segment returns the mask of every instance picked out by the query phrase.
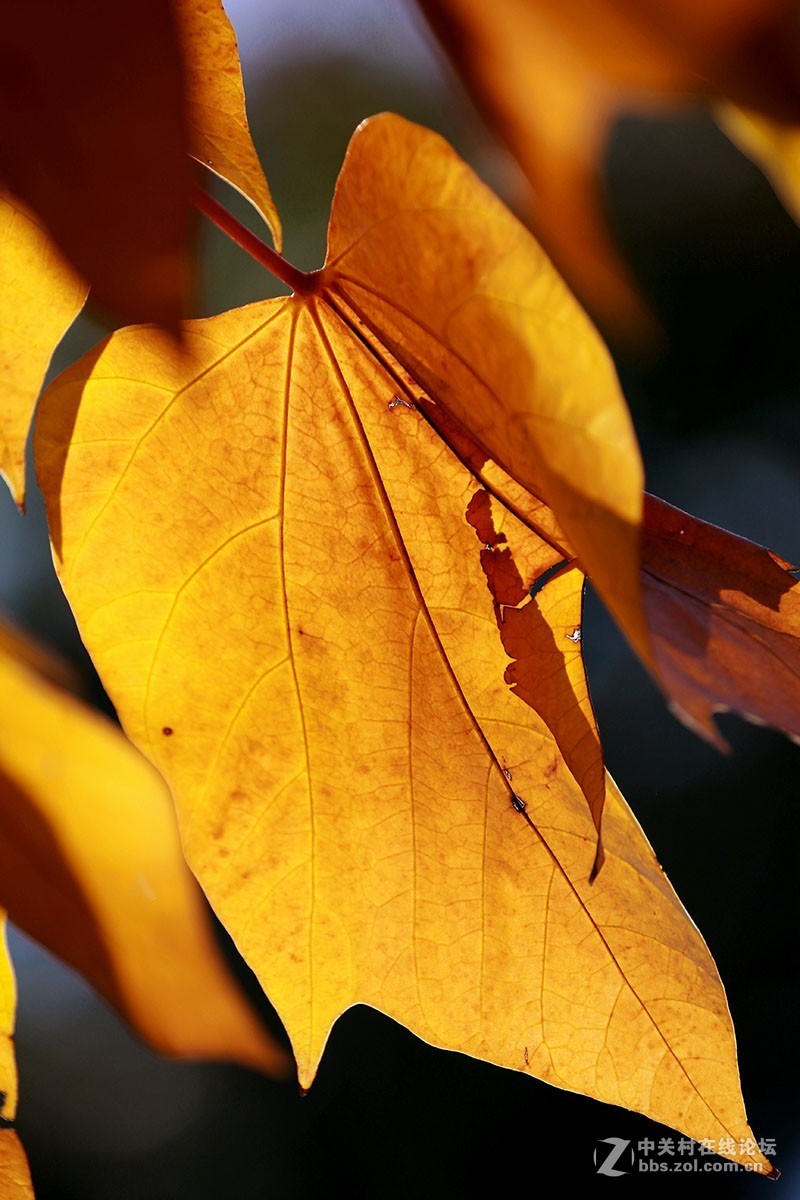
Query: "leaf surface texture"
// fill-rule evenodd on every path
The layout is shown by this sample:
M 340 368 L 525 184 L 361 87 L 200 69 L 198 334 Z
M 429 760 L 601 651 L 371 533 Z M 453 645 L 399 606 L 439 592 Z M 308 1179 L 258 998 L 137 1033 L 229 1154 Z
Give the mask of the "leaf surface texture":
M 438 137 L 386 115 L 359 128 L 337 185 L 326 266 L 307 292 L 187 324 L 183 363 L 166 356 L 152 329 L 124 329 L 59 379 L 43 398 L 36 454 L 59 568 L 86 641 L 130 735 L 166 775 L 176 799 L 186 854 L 215 908 L 286 1021 L 305 1084 L 312 1078 L 332 1024 L 354 1002 L 375 1004 L 436 1045 L 457 1049 L 649 1114 L 696 1137 L 747 1136 L 730 1021 L 714 963 L 612 782 L 604 775 L 580 659 L 581 567 L 590 569 L 631 630 L 643 627 L 638 552 L 641 472 L 627 414 L 599 340 L 537 246 Z M 603 811 L 605 866 L 590 885 L 597 847 L 596 789 Z M 513 510 L 513 490 L 532 490 L 530 517 Z M 530 697 L 536 667 L 547 681 L 543 697 Z M 451 254 L 447 272 L 434 271 L 443 243 Z M 499 478 L 508 480 L 506 502 L 491 491 Z

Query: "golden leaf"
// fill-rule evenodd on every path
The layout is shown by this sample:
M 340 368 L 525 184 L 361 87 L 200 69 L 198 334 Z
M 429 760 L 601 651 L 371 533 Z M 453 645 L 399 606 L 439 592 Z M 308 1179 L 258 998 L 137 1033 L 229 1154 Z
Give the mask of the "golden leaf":
M 436 1045 L 457 1049 L 650 1114 L 696 1137 L 747 1137 L 730 1018 L 714 964 L 612 782 L 604 778 L 606 866 L 590 885 L 598 838 L 586 791 L 601 768 L 585 690 L 579 658 L 580 582 L 574 568 L 523 597 L 563 553 L 547 508 L 526 523 L 492 493 L 491 480 L 504 468 L 543 499 L 616 608 L 634 628 L 640 613 L 638 542 L 642 474 L 628 418 L 602 345 L 538 247 L 438 137 L 386 115 L 358 129 L 337 186 L 326 267 L 299 282 L 298 294 L 185 325 L 185 360 L 164 358 L 153 329 L 123 329 L 56 381 L 43 398 L 35 448 L 59 570 L 84 636 L 129 734 L 162 770 L 176 799 L 186 852 L 210 899 L 287 1023 L 305 1085 L 312 1078 L 333 1021 L 356 1001 L 375 1005 Z M 547 619 L 549 641 L 537 630 L 552 703 L 546 717 L 525 701 L 531 668 L 507 649 L 530 603 Z M 453 421 L 467 424 L 476 441 L 446 432 Z

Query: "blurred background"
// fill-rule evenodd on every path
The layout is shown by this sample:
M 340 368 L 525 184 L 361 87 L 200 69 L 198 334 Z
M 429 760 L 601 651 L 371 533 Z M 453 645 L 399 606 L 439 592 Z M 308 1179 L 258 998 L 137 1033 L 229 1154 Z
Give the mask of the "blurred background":
M 645 1119 L 457 1054 L 434 1050 L 379 1013 L 359 1006 L 338 1021 L 310 1095 L 228 1066 L 169 1064 L 140 1046 L 80 979 L 13 930 L 10 947 L 19 979 L 20 1134 L 28 1151 L 39 1200 L 154 1200 L 333 1196 L 393 1198 L 529 1194 L 570 1182 L 661 1191 L 678 1187 L 706 1196 L 757 1197 L 771 1185 L 743 1172 L 598 1178 L 593 1157 L 599 1138 L 654 1139 L 673 1133 Z M 725 140 L 707 113 L 687 111 L 663 117 L 625 117 L 614 129 L 603 176 L 616 241 L 665 326 L 668 342 L 657 360 L 616 360 L 641 441 L 650 491 L 695 514 L 758 541 L 800 564 L 800 342 L 800 233 L 756 168 Z M 665 870 L 711 948 L 727 990 L 737 1034 L 745 1099 L 755 1135 L 776 1140 L 782 1200 L 800 1197 L 798 1106 L 800 981 L 797 952 L 800 749 L 780 736 L 727 716 L 720 723 L 735 753 L 722 758 L 676 722 L 600 607 L 590 595 L 582 637 L 607 763 L 649 837 Z M 322 265 L 330 198 L 348 138 L 364 116 L 389 109 L 441 131 L 513 207 L 521 194 L 517 171 L 482 125 L 412 7 L 399 0 L 228 0 L 226 6 L 238 31 L 253 134 L 284 224 L 286 257 L 306 270 Z M 0 488 L 0 609 L 17 624 L 72 659 L 99 704 L 104 703 L 52 571 L 41 507 L 34 491 L 24 520 Z M 203 230 L 204 286 L 200 313 L 212 313 L 274 293 L 270 276 L 209 226 Z M 83 317 L 59 349 L 55 373 L 106 332 Z M 231 951 L 231 961 L 274 1029 L 275 1019 L 252 977 Z M 237 196 L 219 193 L 240 219 L 254 223 Z

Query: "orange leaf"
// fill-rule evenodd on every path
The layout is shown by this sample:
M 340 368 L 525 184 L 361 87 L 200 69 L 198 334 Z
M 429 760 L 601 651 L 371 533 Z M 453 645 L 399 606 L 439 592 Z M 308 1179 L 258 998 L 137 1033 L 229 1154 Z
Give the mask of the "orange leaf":
M 13 1043 L 13 1036 L 16 1005 L 16 987 L 5 939 L 5 915 L 0 912 L 0 1194 L 4 1200 L 33 1200 L 33 1191 L 25 1153 L 14 1129 L 17 1109 L 17 1074 Z
M 552 734 L 567 765 L 583 791 L 599 835 L 605 795 L 605 777 L 600 742 L 588 692 L 580 647 L 584 575 L 574 561 L 565 561 L 561 552 L 505 509 L 483 489 L 474 493 L 465 514 L 483 544 L 479 559 L 494 603 L 494 611 L 502 643 L 511 661 L 504 678 L 518 697 L 536 711 Z M 592 878 L 603 861 L 600 842 Z M 553 762 L 544 768 L 546 773 L 556 770 Z
M 1 1130 L 0 1135 L 0 1187 L 4 1200 L 32 1200 L 34 1194 L 25 1153 L 17 1135 L 13 1130 Z
M 232 1059 L 274 1073 L 287 1070 L 286 1052 L 271 1043 L 232 983 L 209 930 L 202 904 L 183 859 L 171 804 L 164 783 L 114 727 L 39 676 L 4 648 L 0 648 L 0 683 L 5 702 L 0 735 L 0 902 L 19 926 L 87 977 L 155 1049 L 180 1057 Z
M 479 0 L 419 0 L 422 7 L 475 98 L 517 158 L 533 188 L 529 211 L 531 225 L 573 288 L 600 322 L 628 340 L 654 338 L 656 327 L 615 247 L 604 208 L 601 169 L 612 124 L 621 113 L 710 95 L 727 96 L 762 112 L 797 121 L 800 117 L 800 85 L 797 74 L 798 32 L 793 3 L 788 0 L 636 0 L 501 0 L 488 6 Z
M 800 738 L 800 588 L 796 571 L 771 551 L 702 521 L 649 496 L 646 500 L 643 545 L 643 569 L 645 604 L 658 674 L 680 717 L 721 748 L 726 748 L 711 715 L 727 708 Z
M 597 828 L 568 756 L 599 766 L 578 652 L 580 584 L 575 570 L 550 579 L 530 602 L 543 620 L 531 621 L 545 679 L 544 718 L 526 701 L 536 663 L 509 654 L 497 624 L 507 625 L 511 646 L 528 609 L 523 591 L 562 550 L 545 509 L 537 541 L 475 474 L 488 452 L 541 489 L 563 527 L 608 584 L 613 561 L 616 605 L 635 614 L 640 470 L 628 420 L 601 344 L 535 244 L 438 137 L 386 115 L 358 129 L 337 186 L 326 267 L 293 295 L 186 325 L 184 362 L 163 360 L 152 329 L 124 329 L 58 379 L 42 400 L 36 457 L 61 575 L 86 639 L 128 731 L 170 779 L 188 857 L 214 905 L 287 1023 L 305 1085 L 312 1079 L 333 1020 L 356 1001 L 379 1006 L 425 1038 L 652 1115 L 696 1137 L 749 1137 L 740 1095 L 731 1025 L 715 966 L 612 782 L 605 778 L 605 867 L 591 886 Z M 438 435 L 454 414 L 469 420 L 480 441 Z

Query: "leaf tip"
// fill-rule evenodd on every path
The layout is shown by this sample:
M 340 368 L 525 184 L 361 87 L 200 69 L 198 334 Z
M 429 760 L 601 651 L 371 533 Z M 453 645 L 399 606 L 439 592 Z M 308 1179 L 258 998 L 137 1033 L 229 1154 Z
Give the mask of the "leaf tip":
M 683 706 L 673 699 L 668 702 L 668 708 L 671 714 L 686 727 L 723 754 L 728 755 L 732 753 L 730 745 L 719 731 L 710 714 L 706 720 L 690 712 Z M 711 712 L 725 711 L 725 707 L 717 706 Z
M 0 477 L 7 487 L 21 515 L 25 514 L 26 494 L 24 466 L 17 468 L 13 465 L 9 465 L 0 469 Z

